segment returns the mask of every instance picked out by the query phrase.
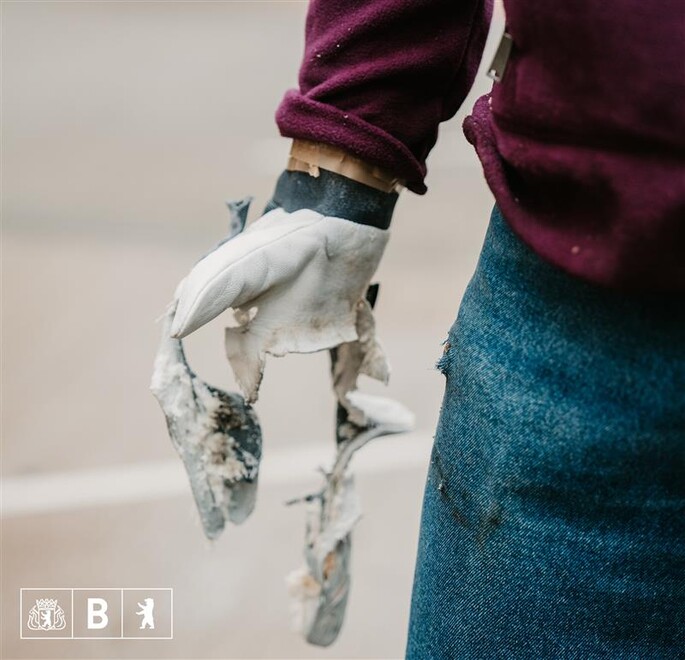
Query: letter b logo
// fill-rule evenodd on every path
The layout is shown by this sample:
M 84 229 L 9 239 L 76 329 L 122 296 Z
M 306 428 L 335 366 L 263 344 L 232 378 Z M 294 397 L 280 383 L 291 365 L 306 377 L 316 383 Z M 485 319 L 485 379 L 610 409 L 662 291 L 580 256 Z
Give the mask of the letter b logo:
M 74 589 L 73 594 L 73 638 L 121 638 L 121 589 Z
M 102 598 L 88 598 L 87 603 L 87 628 L 91 630 L 99 630 L 107 627 L 109 620 L 109 618 L 106 613 L 108 608 L 108 605 L 106 600 Z

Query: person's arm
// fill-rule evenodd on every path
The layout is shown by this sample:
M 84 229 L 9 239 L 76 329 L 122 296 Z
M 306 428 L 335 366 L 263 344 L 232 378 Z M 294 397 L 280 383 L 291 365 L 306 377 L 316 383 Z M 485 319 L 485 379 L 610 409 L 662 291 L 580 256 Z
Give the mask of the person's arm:
M 389 237 L 389 226 L 400 182 L 417 193 L 424 193 L 425 159 L 436 140 L 439 123 L 453 115 L 470 89 L 481 55 L 491 13 L 491 0 L 378 0 L 366 3 L 313 0 L 307 23 L 307 47 L 300 74 L 300 92 L 289 92 L 276 115 L 282 134 L 295 139 L 289 162 L 262 217 L 198 262 L 180 286 L 171 335 L 182 339 L 229 308 L 235 309 L 238 327 L 226 329 L 226 350 L 236 377 L 248 401 L 256 401 L 267 354 L 282 355 L 292 352 L 315 352 L 358 340 L 365 358 L 356 366 L 369 376 L 385 381 L 389 375 L 383 354 L 375 339 L 373 317 L 366 293 Z M 341 405 L 352 405 L 342 395 Z
M 282 136 L 333 145 L 373 165 L 380 166 L 400 179 L 414 192 L 425 193 L 425 159 L 436 141 L 439 123 L 453 116 L 470 90 L 483 50 L 492 13 L 492 0 L 377 0 L 370 2 L 355 0 L 312 0 L 307 18 L 305 51 L 299 75 L 299 90 L 288 91 L 277 112 L 276 119 Z

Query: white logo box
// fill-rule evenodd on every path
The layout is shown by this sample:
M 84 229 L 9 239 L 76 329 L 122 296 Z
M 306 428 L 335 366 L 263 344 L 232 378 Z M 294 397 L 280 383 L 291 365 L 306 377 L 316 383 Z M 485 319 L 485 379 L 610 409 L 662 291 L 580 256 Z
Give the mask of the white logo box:
M 137 587 L 119 588 L 107 587 L 93 588 L 49 587 L 41 588 L 20 588 L 20 639 L 109 639 L 145 639 L 166 640 L 173 639 L 173 587 Z

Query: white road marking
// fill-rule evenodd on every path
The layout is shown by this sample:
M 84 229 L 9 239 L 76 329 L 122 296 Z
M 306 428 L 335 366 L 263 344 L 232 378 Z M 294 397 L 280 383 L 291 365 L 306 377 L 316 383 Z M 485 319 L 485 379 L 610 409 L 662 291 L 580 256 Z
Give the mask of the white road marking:
M 51 472 L 3 479 L 0 509 L 3 518 L 51 513 L 94 507 L 164 499 L 190 493 L 188 482 L 180 459 L 176 459 L 66 472 Z M 353 469 L 356 474 L 375 474 L 413 468 L 427 469 L 432 439 L 428 433 L 414 432 L 407 434 L 377 439 L 360 450 L 353 460 Z M 260 471 L 260 488 L 300 482 L 315 485 L 320 481 L 316 471 L 320 467 L 329 467 L 333 459 L 332 446 L 326 442 L 265 453 Z

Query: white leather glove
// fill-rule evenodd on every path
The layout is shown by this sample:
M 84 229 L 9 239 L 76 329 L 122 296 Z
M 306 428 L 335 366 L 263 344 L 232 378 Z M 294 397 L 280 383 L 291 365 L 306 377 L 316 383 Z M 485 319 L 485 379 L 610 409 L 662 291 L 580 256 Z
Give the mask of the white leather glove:
M 368 337 L 370 308 L 364 297 L 366 290 L 382 256 L 390 231 L 304 209 L 288 213 L 279 207 L 261 217 L 237 236 L 222 245 L 198 262 L 181 284 L 178 305 L 171 331 L 173 337 L 181 338 L 191 333 L 229 308 L 233 308 L 238 326 L 226 329 L 226 353 L 239 385 L 250 403 L 256 400 L 267 353 L 277 356 L 293 353 L 315 352 L 359 339 L 358 327 L 363 328 L 370 358 L 360 371 L 387 381 L 387 367 L 374 337 Z

